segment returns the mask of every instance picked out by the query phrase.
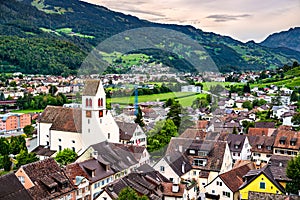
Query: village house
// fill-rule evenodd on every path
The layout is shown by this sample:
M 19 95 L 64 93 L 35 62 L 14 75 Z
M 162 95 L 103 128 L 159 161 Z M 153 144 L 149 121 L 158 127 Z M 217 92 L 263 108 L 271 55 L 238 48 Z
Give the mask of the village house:
M 273 149 L 275 138 L 276 137 L 270 136 L 265 136 L 259 135 L 257 136 L 248 136 L 249 142 L 251 146 L 251 159 L 256 162 L 256 163 L 259 167 L 261 164 L 262 163 L 268 163 L 268 162 L 270 158 L 273 154 Z
M 292 156 L 296 156 L 299 152 L 300 146 L 300 133 L 295 131 L 282 129 L 280 130 L 278 130 L 278 132 L 275 138 L 274 146 L 273 147 L 273 151 L 274 155 Z
M 230 200 L 239 200 L 240 195 L 239 192 L 239 188 L 243 183 L 243 176 L 245 175 L 251 170 L 255 169 L 255 166 L 250 162 L 247 163 L 241 166 L 234 168 L 227 172 L 223 173 L 219 175 L 213 180 L 205 186 L 204 186 L 206 193 L 205 191 L 205 196 L 207 200 L 211 199 Z
M 274 179 L 274 176 L 270 169 L 270 165 L 267 165 L 261 169 L 251 170 L 244 176 L 244 182 L 239 188 L 240 195 L 240 199 L 244 200 L 248 199 L 249 192 L 264 192 L 274 194 L 284 194 L 285 192 L 284 188 Z
M 120 141 L 121 143 L 126 144 L 130 143 L 134 145 L 146 146 L 147 144 L 147 137 L 146 135 L 140 126 L 136 123 L 131 123 L 116 121 L 118 122 L 116 122 L 120 130 Z
M 19 180 L 24 186 L 29 193 L 32 198 L 37 200 L 42 199 L 62 199 L 60 198 L 69 199 L 75 199 L 75 189 L 73 185 L 68 178 L 65 173 L 56 162 L 53 158 L 43 160 L 21 166 L 15 173 Z
M 251 157 L 251 146 L 249 143 L 248 137 L 245 135 L 228 134 L 227 141 L 229 147 L 232 158 L 234 163 L 238 160 L 249 160 Z

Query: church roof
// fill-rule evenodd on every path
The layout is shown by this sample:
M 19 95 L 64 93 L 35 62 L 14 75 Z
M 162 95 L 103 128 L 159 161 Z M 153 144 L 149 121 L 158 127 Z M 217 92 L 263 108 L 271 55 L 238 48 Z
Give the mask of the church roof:
M 88 80 L 85 82 L 85 86 L 83 92 L 83 96 L 95 96 L 98 90 L 98 88 L 100 84 L 100 80 Z

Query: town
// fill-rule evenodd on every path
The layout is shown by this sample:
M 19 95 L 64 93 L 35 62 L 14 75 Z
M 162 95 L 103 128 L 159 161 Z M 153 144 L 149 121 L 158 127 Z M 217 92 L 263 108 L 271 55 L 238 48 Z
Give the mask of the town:
M 26 75 L 21 73 L 1 74 L 0 103 L 1 112 L 0 129 L 0 150 L 1 168 L 0 184 L 6 191 L 0 194 L 0 199 L 94 199 L 101 200 L 126 199 L 127 195 L 133 195 L 137 199 L 225 199 L 299 199 L 300 127 L 300 90 L 297 81 L 300 65 L 296 62 L 291 66 L 257 72 L 233 73 L 177 73 L 165 66 L 155 66 L 147 70 L 141 67 L 134 67 L 131 74 L 114 74 L 83 76 Z

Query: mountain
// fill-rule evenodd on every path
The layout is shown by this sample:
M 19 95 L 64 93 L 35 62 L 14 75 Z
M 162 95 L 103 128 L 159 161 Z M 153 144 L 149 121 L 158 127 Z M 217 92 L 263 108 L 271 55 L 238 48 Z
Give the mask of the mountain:
M 212 58 L 221 72 L 253 70 L 259 70 L 291 64 L 295 61 L 300 61 L 300 52 L 285 48 L 279 48 L 273 49 L 253 42 L 243 43 L 226 36 L 222 36 L 211 32 L 204 32 L 191 26 L 182 26 L 178 25 L 153 23 L 145 20 L 141 20 L 136 17 L 112 11 L 104 7 L 91 4 L 76 0 L 66 0 L 62 1 L 54 0 L 0 0 L 0 67 L 1 71 L 19 71 L 27 73 L 62 74 L 76 73 L 77 70 L 90 51 L 100 43 L 109 37 L 127 30 L 144 27 L 156 27 L 174 30 L 185 34 L 199 43 L 207 52 L 199 51 L 196 56 L 200 57 L 204 62 L 208 59 L 206 53 Z M 194 71 L 193 66 L 186 61 L 189 57 L 194 56 L 187 52 L 182 56 L 175 55 L 169 52 L 163 52 L 163 50 L 151 49 L 148 49 L 137 52 L 144 54 L 151 55 L 150 61 L 155 62 L 159 61 L 169 65 L 181 71 Z M 167 46 L 167 36 L 162 42 L 155 46 Z M 174 47 L 178 49 L 183 48 L 179 45 Z M 126 38 L 121 42 L 126 42 Z
M 262 42 L 260 44 L 264 46 L 273 48 L 282 47 L 289 48 L 293 50 L 300 51 L 300 27 L 294 27 L 296 28 L 291 28 L 287 31 L 284 31 L 277 33 L 272 34 L 269 36 Z

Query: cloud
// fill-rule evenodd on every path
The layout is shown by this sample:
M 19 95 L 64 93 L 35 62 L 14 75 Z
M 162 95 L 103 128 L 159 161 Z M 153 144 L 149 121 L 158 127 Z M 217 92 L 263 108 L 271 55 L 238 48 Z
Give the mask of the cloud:
M 123 9 L 123 11 L 132 12 L 130 13 L 135 13 L 144 14 L 151 15 L 159 17 L 165 17 L 165 15 L 158 12 L 150 11 L 143 10 L 133 9 Z
M 205 18 L 215 19 L 213 20 L 216 22 L 225 22 L 229 21 L 240 20 L 242 18 L 246 18 L 252 16 L 248 14 L 235 15 L 223 14 L 216 14 L 214 15 L 210 15 Z

